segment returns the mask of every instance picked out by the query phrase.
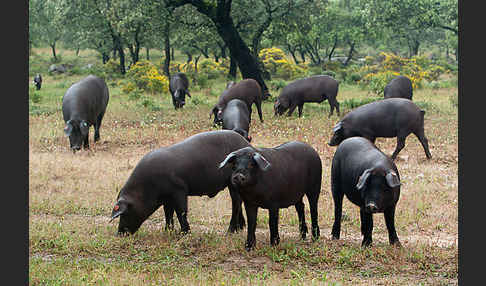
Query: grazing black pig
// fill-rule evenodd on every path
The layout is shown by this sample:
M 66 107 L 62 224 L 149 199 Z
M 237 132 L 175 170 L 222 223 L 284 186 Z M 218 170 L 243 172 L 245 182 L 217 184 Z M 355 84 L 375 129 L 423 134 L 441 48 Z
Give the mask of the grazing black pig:
M 410 100 L 399 98 L 390 98 L 377 101 L 360 106 L 347 114 L 334 126 L 333 131 L 334 133 L 329 143 L 330 146 L 336 146 L 345 139 L 350 137 L 357 136 L 364 137 L 374 143 L 377 136 L 386 138 L 397 137 L 397 145 L 395 150 L 391 157 L 394 161 L 400 151 L 405 145 L 405 139 L 411 133 L 415 134 L 421 143 L 424 149 L 427 158 L 430 159 L 431 155 L 429 150 L 428 141 L 424 133 L 424 117 L 425 111 L 421 110 L 417 105 Z
M 331 186 L 335 209 L 334 220 L 332 231 L 332 239 L 340 239 L 342 208 L 344 194 L 354 204 L 360 207 L 361 228 L 361 232 L 364 237 L 362 242 L 362 246 L 368 246 L 372 243 L 373 213 L 384 213 L 385 221 L 389 236 L 389 240 L 390 244 L 401 245 L 400 244 L 395 228 L 394 220 L 396 205 L 399 199 L 400 191 L 400 179 L 398 171 L 393 161 L 368 140 L 362 137 L 352 137 L 343 141 L 337 148 L 332 161 L 331 172 Z
M 94 142 L 98 141 L 100 136 L 99 131 L 101 124 L 109 99 L 109 91 L 105 82 L 102 78 L 92 75 L 90 75 L 77 82 L 70 86 L 62 98 L 62 106 L 63 118 L 66 124 L 64 130 L 65 133 L 69 138 L 71 148 L 74 152 L 81 149 L 81 143 L 85 149 L 89 148 L 89 127 L 94 124 Z
M 40 90 L 41 89 L 42 81 L 42 76 L 40 74 L 36 74 L 36 75 L 33 80 L 34 85 L 36 86 L 36 90 Z
M 217 104 L 213 107 L 211 111 L 210 116 L 214 115 L 214 124 L 217 125 L 217 124 L 222 125 L 222 114 L 224 109 L 229 101 L 233 99 L 240 99 L 244 101 L 247 105 L 250 113 L 250 122 L 251 120 L 251 112 L 252 104 L 255 103 L 259 117 L 261 122 L 263 122 L 261 106 L 263 93 L 261 88 L 257 81 L 253 79 L 244 79 L 237 83 L 232 84 L 228 84 L 229 87 L 223 91 L 218 100 Z
M 244 203 L 248 222 L 248 228 L 246 248 L 249 252 L 256 244 L 255 232 L 258 208 L 269 209 L 270 244 L 275 245 L 279 243 L 278 225 L 279 209 L 294 205 L 298 215 L 301 235 L 304 240 L 307 232 L 307 226 L 305 222 L 303 196 L 306 195 L 309 201 L 312 224 L 312 235 L 315 240 L 320 234 L 318 223 L 318 211 L 317 207 L 321 186 L 322 163 L 318 154 L 312 147 L 305 143 L 296 141 L 291 141 L 273 148 L 260 148 L 246 147 L 230 153 L 220 165 L 221 169 L 230 164 L 233 171 L 231 175 L 231 184 L 239 193 Z
M 223 123 L 222 129 L 231 130 L 237 132 L 250 142 L 251 142 L 251 136 L 249 136 L 250 115 L 251 109 L 249 112 L 245 102 L 239 99 L 233 99 L 228 102 L 223 112 L 222 119 Z
M 241 207 L 241 199 L 236 191 L 230 185 L 231 170 L 219 170 L 218 165 L 230 152 L 250 145 L 244 138 L 235 132 L 227 130 L 220 130 L 198 133 L 178 143 L 151 151 L 140 160 L 119 193 L 111 215 L 111 220 L 120 217 L 118 229 L 118 234 L 135 233 L 146 219 L 162 205 L 164 205 L 166 224 L 166 229 L 173 229 L 173 214 L 175 210 L 183 234 L 190 230 L 187 219 L 188 203 L 187 196 L 201 196 L 205 195 L 212 197 L 228 186 L 232 201 L 232 215 L 228 231 L 233 232 L 243 228 L 245 223 Z
M 297 106 L 298 108 L 299 117 L 301 117 L 304 103 L 307 102 L 317 102 L 319 103 L 327 99 L 331 108 L 329 118 L 333 113 L 335 107 L 339 116 L 340 114 L 339 107 L 339 103 L 336 98 L 337 96 L 339 84 L 334 78 L 326 75 L 317 75 L 293 81 L 283 88 L 280 94 L 274 104 L 274 109 L 275 115 L 281 115 L 288 109 L 287 116 L 291 116 Z
M 190 98 L 191 96 L 188 90 L 189 84 L 189 82 L 187 76 L 183 73 L 178 73 L 172 76 L 171 77 L 169 83 L 169 88 L 171 95 L 173 104 L 175 109 L 182 108 L 185 104 L 185 97 L 186 93 Z
M 413 92 L 412 83 L 411 81 L 408 77 L 400 75 L 393 79 L 385 86 L 384 91 L 384 98 L 405 98 L 411 100 L 412 100 Z

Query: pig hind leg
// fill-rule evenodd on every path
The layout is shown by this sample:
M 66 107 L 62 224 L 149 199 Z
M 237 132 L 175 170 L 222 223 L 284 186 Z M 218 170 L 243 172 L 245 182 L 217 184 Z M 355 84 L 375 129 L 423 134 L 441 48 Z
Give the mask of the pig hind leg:
M 360 209 L 361 227 L 361 232 L 364 237 L 362 243 L 362 247 L 366 247 L 371 245 L 372 241 L 372 240 L 373 218 L 371 213 L 367 213 L 363 208 Z
M 332 229 L 332 239 L 339 239 L 340 237 L 341 224 L 342 212 L 342 208 L 344 193 L 337 189 L 336 183 L 332 183 L 332 195 L 334 203 L 334 221 Z
M 420 142 L 423 147 L 424 150 L 427 158 L 430 159 L 432 157 L 429 150 L 428 140 L 425 136 L 423 128 L 422 128 L 418 131 L 413 133 L 416 135 Z
M 331 117 L 333 113 L 334 109 L 336 109 L 338 117 L 339 115 L 340 117 L 339 103 L 336 99 L 335 97 L 329 97 L 328 100 L 330 107 L 330 113 L 328 117 Z
M 312 234 L 313 240 L 317 240 L 319 238 L 320 234 L 320 230 L 318 224 L 318 200 L 320 192 L 320 183 L 318 187 L 316 187 L 317 191 L 312 193 L 313 194 L 306 194 L 307 198 L 308 198 L 311 217 L 312 230 Z
M 299 221 L 299 228 L 302 239 L 305 239 L 307 234 L 308 230 L 305 220 L 304 204 L 302 200 L 302 198 L 300 201 L 295 204 L 295 207 L 298 215 Z
M 261 122 L 263 122 L 262 112 L 261 105 L 261 101 L 259 100 L 258 99 L 255 103 L 256 107 L 257 107 L 257 111 Z M 250 117 L 251 115 L 251 109 L 250 111 Z

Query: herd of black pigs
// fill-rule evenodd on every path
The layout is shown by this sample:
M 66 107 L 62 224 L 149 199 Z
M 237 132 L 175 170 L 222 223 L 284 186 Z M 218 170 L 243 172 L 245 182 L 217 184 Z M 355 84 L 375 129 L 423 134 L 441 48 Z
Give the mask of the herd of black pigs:
M 249 251 L 256 246 L 255 232 L 258 208 L 269 209 L 270 244 L 275 245 L 279 243 L 278 225 L 279 209 L 294 205 L 298 216 L 300 236 L 305 240 L 308 230 L 305 218 L 303 196 L 307 197 L 310 209 L 312 239 L 317 240 L 320 235 L 318 220 L 318 201 L 321 189 L 322 167 L 320 156 L 312 146 L 303 142 L 291 141 L 271 148 L 256 148 L 251 145 L 250 129 L 252 105 L 256 105 L 259 119 L 263 122 L 261 105 L 266 98 L 258 82 L 252 79 L 244 79 L 236 83 L 230 81 L 209 114 L 214 117 L 213 125 L 221 126 L 223 130 L 201 132 L 173 145 L 151 151 L 140 160 L 117 196 L 111 215 L 111 220 L 119 217 L 118 235 L 134 234 L 146 219 L 163 204 L 167 229 L 174 229 L 174 211 L 177 216 L 182 234 L 191 230 L 187 220 L 188 196 L 214 196 L 227 187 L 232 201 L 232 213 L 228 232 L 236 232 L 246 227 L 242 209 L 244 203 L 247 220 L 247 239 L 245 247 Z M 331 171 L 331 191 L 334 203 L 334 222 L 331 235 L 333 239 L 340 239 L 343 195 L 360 208 L 362 246 L 369 246 L 372 242 L 373 213 L 383 213 L 391 245 L 401 246 L 394 225 L 395 210 L 400 194 L 400 175 L 394 161 L 405 144 L 406 137 L 411 133 L 416 135 L 423 147 L 427 158 L 431 158 L 427 139 L 424 133 L 424 112 L 412 100 L 412 83 L 407 77 L 399 76 L 388 83 L 384 90 L 384 99 L 360 106 L 347 113 L 333 128 L 333 135 L 328 144 L 337 147 L 332 160 Z M 65 124 L 64 132 L 74 153 L 82 148 L 89 148 L 89 127 L 94 125 L 94 142 L 100 140 L 100 128 L 109 100 L 109 88 L 101 77 L 90 75 L 68 87 L 62 99 L 62 111 Z M 283 88 L 274 103 L 275 116 L 283 115 L 287 110 L 287 116 L 291 116 L 297 106 L 300 118 L 305 102 L 321 102 L 327 99 L 331 108 L 329 116 L 333 114 L 334 108 L 340 114 L 337 98 L 339 82 L 325 74 L 294 80 Z M 188 79 L 184 73 L 178 73 L 170 77 L 169 88 L 175 110 L 184 107 L 186 95 L 190 97 Z M 376 137 L 397 137 L 397 147 L 389 157 L 374 145 Z M 37 89 L 41 89 L 42 77 L 36 74 L 34 81 Z

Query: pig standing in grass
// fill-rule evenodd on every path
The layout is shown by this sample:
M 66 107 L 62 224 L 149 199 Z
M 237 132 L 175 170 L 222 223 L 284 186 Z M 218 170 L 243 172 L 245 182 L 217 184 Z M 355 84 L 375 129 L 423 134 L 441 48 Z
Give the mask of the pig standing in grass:
M 384 91 L 384 98 L 403 98 L 407 99 L 412 100 L 413 92 L 412 83 L 411 81 L 408 77 L 400 75 L 393 79 L 385 86 Z
M 69 87 L 62 99 L 62 106 L 63 118 L 66 124 L 64 130 L 65 133 L 69 138 L 71 148 L 74 152 L 81 149 L 81 143 L 85 149 L 89 148 L 89 127 L 94 124 L 94 142 L 98 141 L 100 136 L 99 131 L 103 117 L 105 113 L 109 98 L 109 93 L 108 88 L 105 82 L 102 78 L 92 75 L 90 75 Z
M 377 137 L 387 137 L 385 138 L 397 137 L 397 145 L 395 150 L 391 157 L 394 160 L 405 145 L 405 139 L 411 133 L 415 134 L 421 143 L 424 149 L 427 158 L 430 159 L 431 155 L 429 150 L 428 141 L 424 133 L 424 117 L 425 111 L 421 110 L 417 105 L 410 100 L 399 98 L 390 98 L 377 101 L 363 105 L 353 110 L 344 116 L 333 128 L 333 136 L 328 144 L 331 146 L 336 146 L 341 143 L 344 139 L 355 136 L 359 136 L 364 137 L 374 143 Z
M 231 170 L 219 170 L 218 165 L 230 152 L 250 145 L 247 140 L 237 133 L 229 130 L 219 130 L 200 133 L 192 136 L 178 143 L 149 152 L 139 162 L 118 194 L 111 216 L 111 220 L 120 217 L 118 229 L 118 234 L 135 233 L 146 219 L 162 205 L 164 205 L 166 224 L 166 229 L 173 229 L 174 225 L 173 216 L 175 210 L 183 234 L 187 233 L 190 229 L 187 219 L 188 203 L 187 196 L 206 196 L 213 197 L 228 186 L 232 201 L 232 215 L 228 232 L 234 232 L 243 228 L 245 223 L 242 213 L 240 197 L 230 184 Z
M 288 111 L 287 116 L 291 116 L 297 106 L 298 108 L 298 116 L 302 117 L 303 106 L 305 102 L 315 102 L 319 103 L 327 99 L 331 108 L 329 118 L 333 113 L 334 108 L 336 108 L 338 116 L 340 114 L 339 107 L 339 103 L 336 98 L 337 96 L 339 84 L 334 78 L 326 75 L 317 75 L 293 81 L 283 88 L 279 96 L 274 103 L 274 110 L 275 116 L 283 114 L 287 109 Z
M 249 111 L 245 102 L 239 99 L 233 99 L 228 102 L 226 107 L 223 112 L 222 119 L 223 124 L 222 128 L 228 130 L 233 130 L 241 135 L 251 143 L 251 136 L 249 136 L 249 130 L 251 111 Z
M 250 116 L 250 122 L 251 120 L 251 107 L 253 103 L 256 105 L 258 114 L 261 122 L 263 122 L 262 112 L 261 107 L 263 96 L 262 90 L 260 86 L 256 80 L 252 79 L 244 79 L 237 83 L 230 84 L 231 82 L 227 84 L 227 89 L 225 89 L 218 99 L 218 101 L 212 109 L 210 115 L 214 115 L 214 125 L 222 125 L 222 117 L 223 111 L 230 100 L 234 99 L 238 99 L 243 100 L 246 104 L 248 108 Z
M 368 246 L 372 243 L 373 213 L 384 213 L 385 221 L 389 236 L 389 242 L 393 245 L 401 245 L 396 232 L 394 221 L 396 205 L 399 199 L 400 191 L 400 179 L 398 170 L 393 161 L 368 140 L 361 137 L 352 137 L 343 141 L 337 148 L 332 161 L 331 172 L 331 186 L 335 209 L 334 216 L 334 222 L 332 230 L 332 239 L 340 239 L 342 208 L 344 194 L 354 204 L 360 207 L 361 228 L 361 232 L 364 237 L 362 242 L 362 246 Z
M 41 89 L 42 81 L 42 76 L 40 74 L 36 74 L 36 75 L 33 80 L 34 85 L 36 86 L 36 90 L 40 90 Z
M 231 179 L 231 184 L 239 193 L 244 203 L 248 221 L 248 229 L 246 247 L 248 251 L 255 247 L 256 241 L 255 233 L 258 208 L 269 209 L 270 244 L 274 245 L 278 244 L 280 240 L 278 232 L 278 213 L 280 208 L 286 208 L 294 204 L 298 215 L 301 236 L 304 240 L 308 231 L 305 221 L 303 196 L 306 195 L 309 202 L 312 224 L 312 235 L 315 240 L 320 234 L 318 223 L 318 200 L 321 188 L 322 163 L 318 153 L 310 146 L 302 142 L 292 141 L 273 148 L 260 148 L 246 147 L 230 153 L 220 165 L 223 170 L 229 170 L 225 166 L 230 165 L 232 170 Z
M 185 104 L 185 96 L 187 93 L 187 96 L 191 97 L 191 96 L 188 90 L 189 84 L 189 82 L 187 76 L 183 73 L 177 73 L 170 78 L 169 85 L 169 90 L 171 94 L 173 105 L 175 109 L 182 108 Z

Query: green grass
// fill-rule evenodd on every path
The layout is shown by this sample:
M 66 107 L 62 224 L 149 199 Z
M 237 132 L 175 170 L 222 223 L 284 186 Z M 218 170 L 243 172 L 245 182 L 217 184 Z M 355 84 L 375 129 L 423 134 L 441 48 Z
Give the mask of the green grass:
M 67 88 L 85 75 L 43 75 L 44 81 L 41 91 L 29 90 L 29 285 L 248 285 L 449 285 L 458 283 L 457 213 L 457 159 L 457 86 L 427 87 L 414 91 L 414 101 L 426 111 L 425 127 L 433 159 L 426 160 L 422 147 L 413 135 L 409 137 L 396 162 L 403 183 L 395 220 L 398 235 L 404 247 L 400 249 L 390 247 L 382 213 L 374 215 L 373 246 L 366 249 L 361 248 L 359 209 L 348 201 L 344 200 L 341 240 L 329 240 L 333 219 L 333 203 L 330 192 L 330 169 L 334 148 L 327 145 L 333 125 L 340 119 L 336 114 L 328 119 L 329 107 L 327 102 L 305 104 L 302 118 L 298 118 L 296 112 L 290 117 L 273 117 L 273 101 L 263 102 L 264 123 L 260 123 L 254 107 L 250 132 L 255 147 L 272 147 L 290 140 L 299 140 L 309 143 L 318 151 L 324 167 L 318 214 L 321 238 L 313 243 L 309 233 L 305 241 L 300 240 L 297 215 L 294 206 L 279 211 L 280 244 L 273 248 L 269 242 L 268 211 L 260 209 L 258 215 L 255 251 L 245 251 L 246 229 L 237 234 L 225 235 L 231 214 L 231 202 L 228 192 L 224 191 L 213 198 L 189 197 L 188 221 L 192 232 L 184 237 L 178 233 L 179 224 L 173 232 L 164 232 L 165 220 L 162 209 L 157 210 L 132 237 L 116 237 L 118 219 L 108 224 L 112 207 L 119 190 L 144 154 L 156 148 L 173 144 L 202 131 L 215 130 L 209 117 L 210 109 L 226 86 L 227 79 L 208 80 L 206 87 L 190 86 L 191 96 L 182 110 L 174 110 L 169 94 L 142 94 L 138 99 L 122 92 L 118 80 L 109 82 L 110 100 L 100 132 L 101 140 L 95 144 L 90 129 L 90 149 L 73 154 L 63 133 L 64 123 L 61 110 L 61 99 Z M 375 99 L 356 85 L 341 84 L 338 96 L 342 116 L 357 106 Z M 61 50 L 63 60 L 83 64 L 100 62 L 93 51 L 81 51 L 78 60 L 73 51 Z M 49 49 L 34 49 L 29 75 L 48 67 Z M 375 144 L 387 154 L 393 153 L 396 139 L 378 138 Z M 278 96 L 281 81 L 269 90 L 274 97 Z M 307 224 L 310 229 L 308 202 L 304 199 Z M 151 60 L 160 61 L 159 53 L 151 50 Z

